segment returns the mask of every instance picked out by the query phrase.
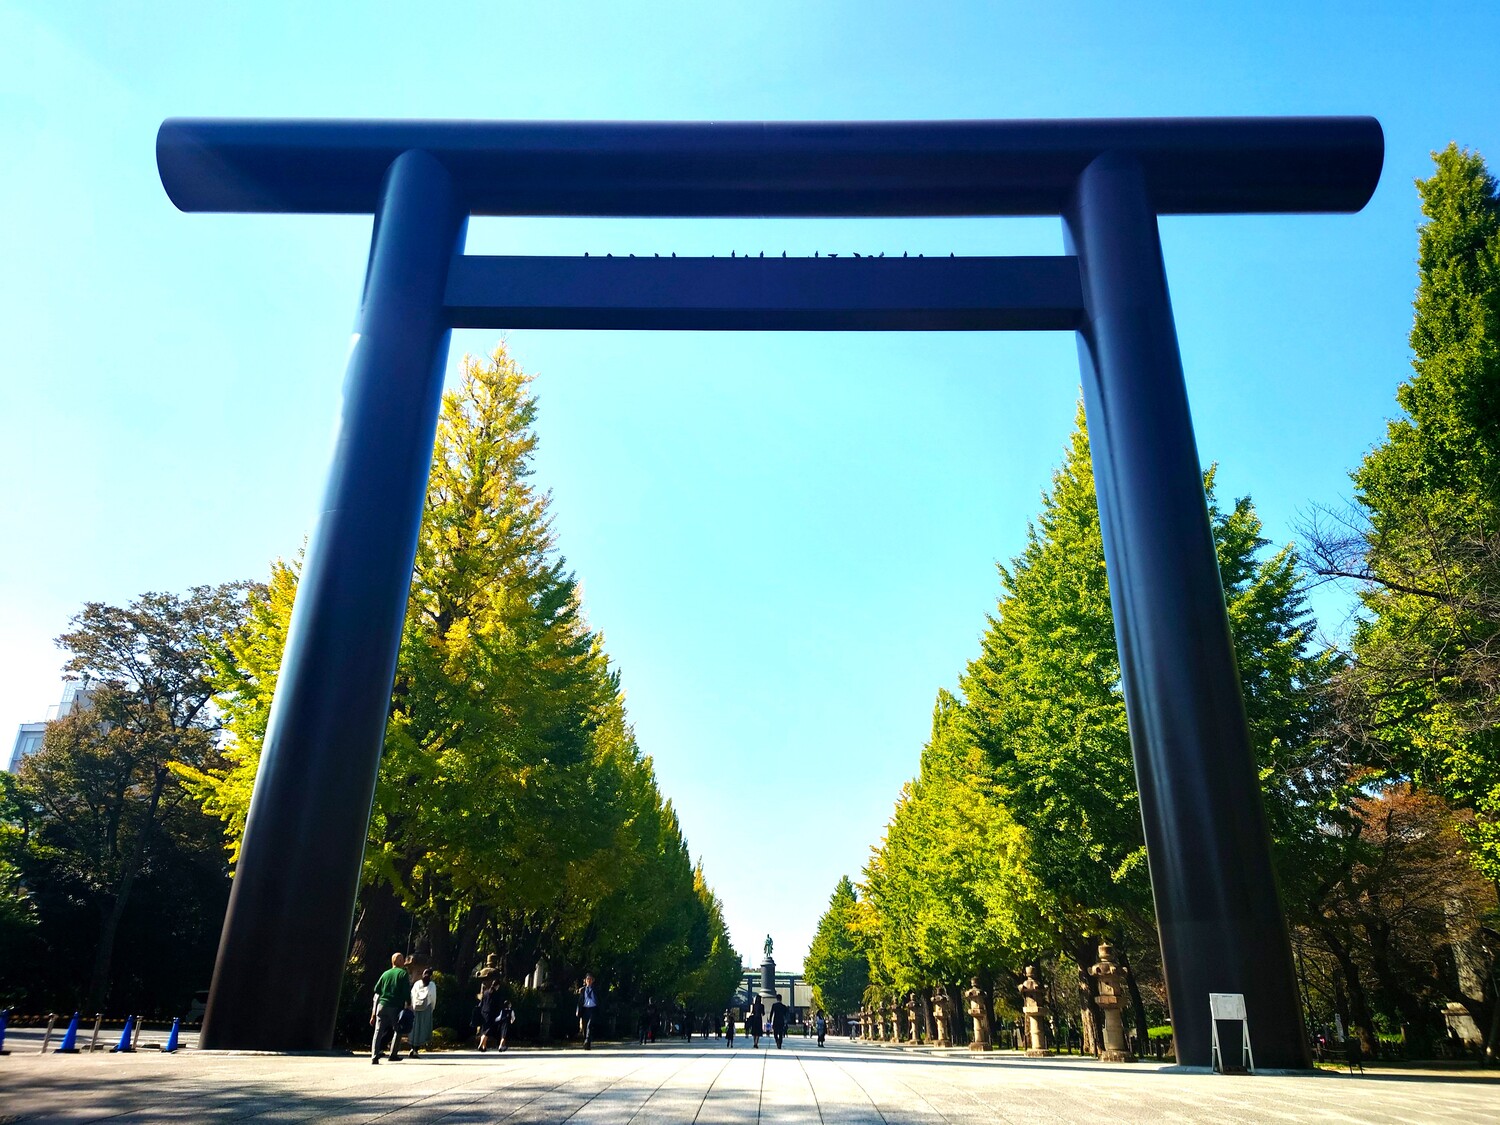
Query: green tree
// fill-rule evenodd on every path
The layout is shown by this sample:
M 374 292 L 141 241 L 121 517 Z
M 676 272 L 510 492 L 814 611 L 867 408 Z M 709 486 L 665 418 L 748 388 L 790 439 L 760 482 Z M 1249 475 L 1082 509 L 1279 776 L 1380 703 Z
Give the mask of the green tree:
M 217 763 L 217 718 L 211 706 L 210 661 L 215 645 L 242 622 L 248 582 L 196 587 L 182 595 L 146 593 L 124 608 L 89 602 L 58 641 L 71 654 L 64 668 L 91 685 L 82 705 L 49 724 L 42 749 L 19 766 L 12 809 L 19 809 L 26 842 L 21 866 L 28 885 L 53 898 L 86 902 L 95 916 L 93 961 L 85 1000 L 101 1007 L 109 995 L 117 937 L 139 883 L 175 855 L 207 862 L 222 879 L 222 862 L 202 814 L 179 782 L 175 769 L 205 769 Z
M 39 958 L 37 906 L 22 879 L 22 863 L 27 844 L 22 803 L 17 798 L 15 777 L 8 773 L 0 773 L 0 1007 L 14 1007 L 27 1001 L 27 978 Z
M 734 951 L 724 922 L 721 903 L 708 885 L 701 864 L 694 868 L 693 887 L 698 906 L 691 929 L 686 974 L 677 995 L 678 1002 L 689 1012 L 700 1014 L 719 1014 L 727 1008 L 742 977 L 743 967 L 739 954 Z
M 1048 894 L 1033 875 L 1029 837 L 993 793 L 986 765 L 966 731 L 958 699 L 941 690 L 934 708 L 932 736 L 922 754 L 919 776 L 904 789 L 881 846 L 866 869 L 864 890 L 880 923 L 874 955 L 896 989 L 926 991 L 937 982 L 957 984 L 975 973 L 989 982 L 1056 941 L 1055 910 L 1042 905 Z
M 961 680 L 967 736 L 982 755 L 981 773 L 997 801 L 1026 836 L 1025 860 L 1035 884 L 1046 891 L 1035 900 L 1078 970 L 1092 962 L 1098 937 L 1129 935 L 1132 948 L 1156 944 L 1145 853 L 1086 428 L 1080 410 L 1073 440 L 1020 556 L 1000 569 L 1002 593 L 976 659 Z M 1260 523 L 1248 498 L 1225 511 L 1215 502 L 1212 470 L 1204 482 L 1252 739 L 1283 871 L 1292 875 L 1318 834 L 1319 810 L 1335 778 L 1308 714 L 1330 668 L 1327 656 L 1313 649 L 1293 547 L 1265 556 Z M 1090 980 L 1079 976 L 1086 1035 L 1091 1031 Z
M 487 362 L 466 358 L 460 383 L 444 398 L 370 829 L 354 946 L 354 959 L 368 966 L 414 931 L 423 935 L 438 966 L 463 975 L 486 949 L 501 956 L 507 976 L 519 978 L 545 953 L 561 982 L 592 969 L 618 1003 L 641 992 L 661 997 L 708 995 L 724 974 L 728 948 L 716 902 L 692 864 L 676 819 L 629 727 L 620 686 L 598 635 L 584 620 L 576 582 L 557 551 L 547 510 L 549 498 L 530 483 L 537 409 L 528 377 L 501 347 Z M 226 823 L 232 848 L 242 830 L 296 590 L 297 566 L 279 562 L 241 630 L 226 644 L 216 683 L 233 742 L 225 751 L 231 768 L 202 771 L 194 780 L 204 805 Z
M 1436 172 L 1418 185 L 1425 219 L 1419 237 L 1417 290 L 1411 335 L 1413 374 L 1396 391 L 1403 416 L 1389 423 L 1385 439 L 1354 473 L 1356 509 L 1347 519 L 1317 523 L 1309 531 L 1315 566 L 1323 575 L 1357 581 L 1366 615 L 1352 638 L 1353 662 L 1338 676 L 1336 698 L 1341 734 L 1390 779 L 1411 778 L 1473 815 L 1460 825 L 1478 867 L 1492 880 L 1500 880 L 1500 197 L 1480 155 L 1452 145 L 1435 155 Z
M 869 951 L 859 929 L 856 911 L 857 898 L 855 888 L 848 876 L 840 878 L 819 923 L 804 962 L 804 975 L 812 989 L 814 1005 L 835 1017 L 846 1016 L 858 1010 L 870 980 Z

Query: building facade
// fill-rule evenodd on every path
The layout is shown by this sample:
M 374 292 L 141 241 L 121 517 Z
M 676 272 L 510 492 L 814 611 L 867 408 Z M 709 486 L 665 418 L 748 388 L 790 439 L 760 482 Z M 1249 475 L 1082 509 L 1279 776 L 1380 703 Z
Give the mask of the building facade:
M 81 681 L 71 680 L 65 682 L 60 702 L 48 708 L 44 719 L 20 724 L 12 750 L 5 766 L 7 772 L 14 773 L 23 760 L 41 749 L 48 722 L 68 715 L 76 709 L 86 709 L 89 705 L 93 694 L 86 679 Z

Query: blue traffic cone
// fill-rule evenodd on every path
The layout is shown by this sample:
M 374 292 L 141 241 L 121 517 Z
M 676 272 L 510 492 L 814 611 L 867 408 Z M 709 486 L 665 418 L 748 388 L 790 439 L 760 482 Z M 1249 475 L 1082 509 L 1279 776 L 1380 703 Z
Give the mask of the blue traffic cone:
M 76 1042 L 77 1031 L 80 1017 L 80 1013 L 75 1011 L 56 1053 L 78 1053 Z
M 11 1009 L 7 1009 L 0 1010 L 0 1055 L 7 1055 L 11 1052 L 4 1047 L 5 1034 Z
M 174 1018 L 163 1052 L 175 1052 L 179 1046 L 178 1040 L 179 1034 L 180 1018 Z
M 135 1016 L 128 1016 L 121 1036 L 116 1046 L 112 1049 L 112 1053 L 134 1052 L 134 1048 L 131 1043 L 131 1036 L 135 1019 Z

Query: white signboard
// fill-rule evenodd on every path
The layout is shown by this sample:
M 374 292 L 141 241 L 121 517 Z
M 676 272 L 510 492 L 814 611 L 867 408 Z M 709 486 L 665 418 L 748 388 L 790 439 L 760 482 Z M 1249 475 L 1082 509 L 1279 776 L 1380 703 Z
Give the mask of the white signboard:
M 1217 1020 L 1246 1020 L 1246 1014 L 1244 998 L 1243 994 L 1210 994 L 1210 1001 L 1212 1017 Z
M 1235 1069 L 1254 1073 L 1254 1067 L 1247 1016 L 1243 994 L 1210 994 L 1212 1033 L 1212 1065 L 1214 1070 L 1222 1073 L 1227 1071 L 1219 1039 L 1219 1021 L 1238 1022 L 1241 1026 L 1241 1058 L 1235 1065 Z

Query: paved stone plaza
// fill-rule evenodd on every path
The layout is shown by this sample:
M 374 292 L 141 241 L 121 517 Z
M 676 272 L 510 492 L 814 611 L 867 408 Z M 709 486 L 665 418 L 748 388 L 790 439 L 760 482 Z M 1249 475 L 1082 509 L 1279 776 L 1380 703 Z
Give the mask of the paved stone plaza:
M 1154 1065 L 1108 1065 L 1074 1057 L 1041 1060 L 908 1050 L 831 1041 L 826 1050 L 798 1037 L 781 1050 L 725 1049 L 719 1042 L 605 1047 L 592 1051 L 448 1052 L 376 1068 L 359 1057 L 297 1057 L 203 1053 L 58 1056 L 16 1052 L 0 1061 L 0 1121 L 304 1121 L 411 1123 L 531 1122 L 748 1123 L 894 1125 L 898 1123 L 1191 1122 L 1472 1122 L 1500 1120 L 1500 1081 L 1472 1073 L 1450 1076 L 1398 1072 L 1351 1078 L 1336 1075 L 1235 1077 L 1172 1073 Z

